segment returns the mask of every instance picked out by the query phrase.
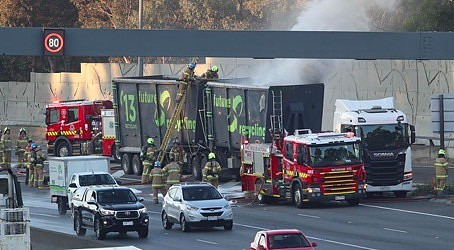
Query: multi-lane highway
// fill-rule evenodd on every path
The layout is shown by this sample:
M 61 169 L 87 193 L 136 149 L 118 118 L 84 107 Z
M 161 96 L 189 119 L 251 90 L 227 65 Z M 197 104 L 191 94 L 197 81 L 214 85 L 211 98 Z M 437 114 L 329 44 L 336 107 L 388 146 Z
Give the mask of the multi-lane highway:
M 237 202 L 234 207 L 234 227 L 232 231 L 225 231 L 221 228 L 209 229 L 199 229 L 186 233 L 180 231 L 179 225 L 174 225 L 173 230 L 164 230 L 161 225 L 160 214 L 161 205 L 151 204 L 150 187 L 138 185 L 133 187 L 142 191 L 141 196 L 145 199 L 144 203 L 148 207 L 151 220 L 149 237 L 145 239 L 139 239 L 136 233 L 129 233 L 125 236 L 114 233 L 108 234 L 105 241 L 114 245 L 131 245 L 144 249 L 249 249 L 249 244 L 258 230 L 281 228 L 296 228 L 301 230 L 313 241 L 319 242 L 317 249 L 454 249 L 454 243 L 451 236 L 454 231 L 454 206 L 441 203 L 431 202 L 426 199 L 380 199 L 366 200 L 358 206 L 352 207 L 339 203 L 331 203 L 315 204 L 299 210 L 290 204 L 283 203 L 268 205 L 253 203 Z M 56 205 L 50 203 L 49 191 L 23 187 L 24 204 L 29 207 L 31 212 L 31 223 L 32 227 L 38 227 L 74 235 L 70 213 L 63 216 L 58 215 Z M 239 191 L 240 186 L 225 182 L 219 189 L 224 192 Z M 79 239 L 96 239 L 93 231 L 88 231 L 86 236 Z M 71 248 L 71 246 L 61 246 L 61 248 Z

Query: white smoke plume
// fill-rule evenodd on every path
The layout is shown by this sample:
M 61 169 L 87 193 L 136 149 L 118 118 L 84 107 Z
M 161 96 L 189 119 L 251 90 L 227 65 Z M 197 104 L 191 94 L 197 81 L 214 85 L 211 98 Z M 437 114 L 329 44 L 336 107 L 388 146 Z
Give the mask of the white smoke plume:
M 398 5 L 400 0 L 313 0 L 307 4 L 305 8 L 299 16 L 296 23 L 291 29 L 293 31 L 375 31 L 378 29 L 373 26 L 369 12 L 378 8 L 384 11 L 389 12 L 393 11 Z M 332 72 L 339 60 L 299 59 L 276 59 L 271 62 L 260 66 L 255 77 L 256 82 L 277 83 L 308 83 L 323 82 Z

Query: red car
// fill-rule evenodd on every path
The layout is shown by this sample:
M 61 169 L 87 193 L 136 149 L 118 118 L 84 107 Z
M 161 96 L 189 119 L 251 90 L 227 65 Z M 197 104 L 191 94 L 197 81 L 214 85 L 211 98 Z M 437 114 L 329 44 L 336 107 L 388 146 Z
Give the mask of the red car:
M 296 229 L 280 229 L 277 230 L 260 231 L 256 233 L 254 240 L 250 245 L 250 250 L 258 250 L 281 249 L 304 250 L 313 250 L 317 246 L 317 242 L 310 242 L 302 232 Z

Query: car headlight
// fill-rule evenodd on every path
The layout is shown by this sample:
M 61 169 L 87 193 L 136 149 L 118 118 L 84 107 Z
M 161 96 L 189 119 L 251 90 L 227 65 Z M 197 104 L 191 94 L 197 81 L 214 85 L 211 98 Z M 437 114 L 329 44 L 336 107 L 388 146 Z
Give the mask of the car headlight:
M 228 202 L 225 206 L 224 204 L 224 209 L 228 209 L 227 210 L 231 209 L 231 207 L 229 203 Z
M 109 210 L 101 208 L 100 211 L 101 215 L 114 215 L 115 213 L 115 211 L 111 210 Z
M 145 207 L 141 208 L 138 210 L 140 214 L 141 213 L 147 213 L 147 209 L 148 208 Z
M 195 211 L 199 209 L 200 208 L 190 205 L 186 205 L 187 210 L 190 211 Z

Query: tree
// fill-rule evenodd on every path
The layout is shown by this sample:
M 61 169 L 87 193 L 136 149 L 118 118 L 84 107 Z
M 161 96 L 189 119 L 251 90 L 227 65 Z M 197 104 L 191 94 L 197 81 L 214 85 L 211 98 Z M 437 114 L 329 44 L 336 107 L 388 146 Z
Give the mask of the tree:
M 2 0 L 0 3 L 0 25 L 11 27 L 76 27 L 78 18 L 77 15 L 77 10 L 70 0 Z M 3 57 L 1 61 L 3 64 L 2 68 L 7 74 L 11 74 L 9 79 L 21 79 L 28 78 L 29 71 L 49 71 L 45 69 L 50 67 L 49 72 L 55 72 L 60 69 L 65 70 L 70 70 L 63 58 L 47 57 L 48 58 L 26 57 Z M 18 68 L 27 68 L 30 70 L 17 72 L 10 65 L 17 65 Z M 18 72 L 23 75 L 17 76 Z M 59 68 L 58 65 L 64 66 Z
M 403 3 L 404 7 L 408 9 L 409 14 L 402 24 L 401 29 L 405 31 L 435 31 L 446 32 L 454 30 L 454 1 L 450 0 L 412 0 Z

